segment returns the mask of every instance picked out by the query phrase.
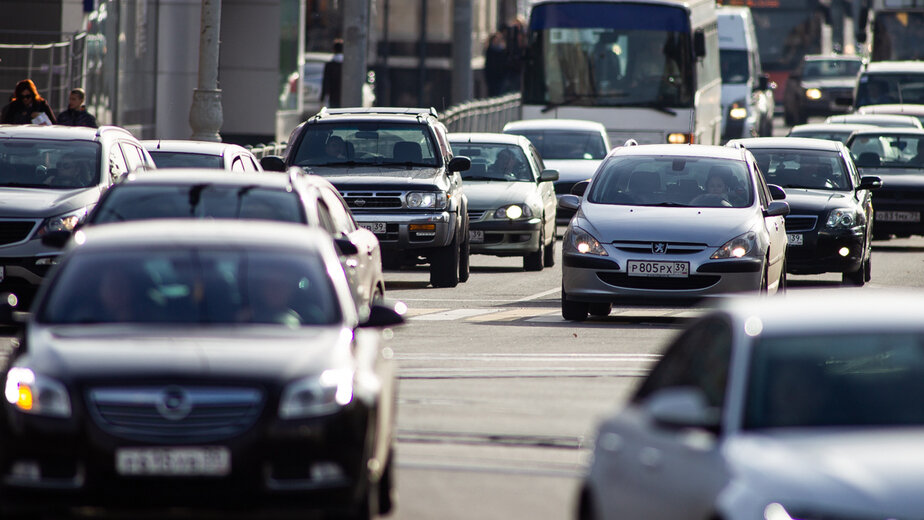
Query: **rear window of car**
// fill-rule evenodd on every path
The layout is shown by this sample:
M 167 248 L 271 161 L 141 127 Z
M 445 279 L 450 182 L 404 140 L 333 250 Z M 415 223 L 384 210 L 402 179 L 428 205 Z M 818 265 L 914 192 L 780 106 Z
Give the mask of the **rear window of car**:
M 216 168 L 223 169 L 224 165 L 223 158 L 219 156 L 206 154 L 188 153 L 161 151 L 152 151 L 148 150 L 158 168 Z
M 254 251 L 218 248 L 151 248 L 135 250 L 78 253 L 62 264 L 38 313 L 39 322 L 52 324 L 115 323 L 204 324 L 262 324 L 292 327 L 336 324 L 342 319 L 332 284 L 320 256 L 302 251 Z
M 94 224 L 163 218 L 251 219 L 303 223 L 307 221 L 297 192 L 246 185 L 223 185 L 207 183 L 181 186 L 133 185 L 129 183 L 113 187 L 88 218 Z
M 599 132 L 558 130 L 510 130 L 505 133 L 527 137 L 537 149 L 544 160 L 600 160 L 604 158 L 608 151 L 602 136 Z
M 756 159 L 760 170 L 764 173 L 767 183 L 779 185 L 784 188 L 801 188 L 827 190 L 851 190 L 847 169 L 843 159 L 839 153 L 834 151 L 750 148 Z
M 852 135 L 848 142 L 848 146 L 857 166 L 861 168 L 887 168 L 891 170 L 917 170 L 913 173 L 919 173 L 924 167 L 924 136 L 917 135 L 891 134 L 883 132 L 875 134 L 867 133 L 859 133 Z
M 100 161 L 101 147 L 99 143 L 90 141 L 68 140 L 24 139 L 17 138 L 0 140 L 0 186 L 69 189 L 88 187 L 98 184 L 100 179 Z

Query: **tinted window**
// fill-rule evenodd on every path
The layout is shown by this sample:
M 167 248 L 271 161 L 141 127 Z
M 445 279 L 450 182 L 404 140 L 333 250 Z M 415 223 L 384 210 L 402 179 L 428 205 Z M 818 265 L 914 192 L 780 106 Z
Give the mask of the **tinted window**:
M 149 152 L 158 168 L 216 168 L 223 169 L 224 165 L 222 157 L 214 155 L 176 152 L 158 151 L 149 151 Z
M 833 77 L 841 77 L 845 76 L 850 77 L 856 76 L 860 69 L 862 63 L 858 60 L 813 60 L 805 63 L 803 74 L 803 79 L 815 79 Z
M 66 141 L 31 139 L 3 139 L 0 143 L 0 186 L 20 186 L 71 189 L 96 185 L 99 181 L 101 147 L 98 143 L 85 141 Z
M 816 131 L 810 130 L 793 130 L 787 136 L 798 137 L 812 138 L 836 141 L 844 143 L 853 131 L 851 130 L 840 132 L 829 130 Z
M 916 135 L 886 134 L 864 134 L 854 134 L 848 144 L 857 166 L 861 168 L 886 168 L 893 170 L 907 169 L 909 173 L 919 173 L 924 166 L 924 136 Z
M 453 155 L 469 157 L 473 163 L 470 169 L 462 173 L 462 180 L 481 181 L 485 180 L 502 181 L 536 182 L 528 160 L 521 147 L 515 145 L 472 143 L 453 143 Z
M 722 83 L 739 84 L 746 83 L 749 78 L 748 61 L 748 51 L 742 50 L 720 50 L 720 56 Z
M 905 74 L 874 74 L 861 76 L 858 84 L 855 107 L 877 104 L 895 104 L 899 103 L 912 104 L 924 104 L 924 73 L 909 73 Z
M 337 323 L 341 318 L 332 286 L 321 260 L 316 254 L 215 249 L 148 249 L 133 251 L 108 251 L 76 255 L 63 265 L 39 313 L 40 322 L 59 324 L 90 323 L 147 323 L 202 324 L 262 323 L 294 327 Z
M 301 166 L 318 166 L 354 163 L 374 165 L 405 164 L 415 166 L 439 166 L 442 162 L 441 155 L 427 125 L 417 124 L 383 123 L 373 122 L 367 123 L 346 122 L 342 123 L 317 124 L 308 125 L 303 134 L 294 157 L 294 164 Z
M 89 220 L 93 223 L 117 222 L 158 218 L 189 218 L 253 219 L 305 223 L 304 214 L 297 194 L 280 189 L 272 189 L 247 186 L 203 184 L 186 186 L 150 186 L 123 184 L 112 189 L 96 208 Z
M 785 188 L 803 188 L 829 190 L 849 190 L 851 186 L 848 177 L 848 173 L 842 158 L 838 152 L 783 149 L 759 149 L 749 149 L 755 157 L 760 168 L 769 184 L 775 184 Z
M 590 132 L 555 130 L 512 130 L 504 133 L 526 136 L 538 150 L 544 160 L 569 159 L 600 160 L 604 158 L 608 151 L 602 136 L 599 132 Z

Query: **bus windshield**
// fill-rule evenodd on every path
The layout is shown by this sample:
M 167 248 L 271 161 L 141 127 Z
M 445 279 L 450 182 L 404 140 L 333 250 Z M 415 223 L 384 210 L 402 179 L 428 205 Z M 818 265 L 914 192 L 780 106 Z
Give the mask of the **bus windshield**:
M 600 106 L 623 107 L 630 106 L 692 108 L 695 88 L 693 70 L 694 64 L 688 15 L 682 8 L 662 5 L 617 3 L 610 4 L 570 2 L 566 4 L 551 3 L 534 6 L 530 21 L 526 71 L 524 81 L 523 102 L 527 104 Z
M 924 12 L 906 12 L 876 12 L 873 27 L 873 37 L 871 53 L 871 61 L 919 60 L 924 59 Z

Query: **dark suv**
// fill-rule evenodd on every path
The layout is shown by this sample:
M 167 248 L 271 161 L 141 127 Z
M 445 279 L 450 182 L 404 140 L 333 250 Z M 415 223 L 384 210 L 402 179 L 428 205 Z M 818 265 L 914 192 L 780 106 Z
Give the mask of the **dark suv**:
M 388 268 L 425 263 L 430 264 L 430 283 L 435 287 L 453 287 L 469 277 L 469 245 L 467 200 L 463 192 L 460 172 L 469 169 L 471 162 L 467 157 L 453 157 L 444 126 L 438 119 L 434 108 L 367 108 L 324 109 L 292 131 L 284 160 L 264 158 L 263 167 L 269 171 L 297 165 L 312 173 L 326 177 L 342 194 L 359 225 L 375 233 L 381 245 L 383 264 Z

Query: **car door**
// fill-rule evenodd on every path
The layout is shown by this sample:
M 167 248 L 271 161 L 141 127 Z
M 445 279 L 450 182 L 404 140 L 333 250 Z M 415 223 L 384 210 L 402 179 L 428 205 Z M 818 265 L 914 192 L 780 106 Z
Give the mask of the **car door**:
M 726 318 L 716 316 L 703 320 L 692 326 L 669 347 L 661 360 L 648 376 L 626 410 L 600 428 L 591 476 L 595 506 L 601 518 L 623 518 L 662 520 L 682 518 L 701 519 L 710 518 L 718 495 L 730 479 L 720 448 L 721 431 L 711 432 L 704 429 L 671 427 L 656 423 L 645 408 L 645 401 L 659 391 L 671 388 L 691 387 L 700 391 L 709 405 L 721 413 L 725 403 L 731 358 L 732 330 Z
M 557 199 L 554 189 L 554 183 L 550 181 L 536 183 L 543 205 L 543 213 L 545 232 L 545 237 L 555 237 L 556 229 L 556 223 Z M 529 150 L 530 163 L 535 172 L 535 177 L 538 179 L 545 167 L 540 155 L 534 146 L 530 143 Z
M 346 265 L 355 271 L 356 282 L 359 299 L 358 303 L 367 304 L 376 296 L 376 292 L 382 290 L 380 286 L 383 286 L 381 256 L 378 240 L 374 233 L 356 224 L 348 208 L 346 203 L 337 191 L 325 186 L 319 188 L 321 196 L 331 216 L 335 229 L 335 235 L 348 239 L 357 247 L 358 253 L 352 257 L 346 259 Z
M 762 172 L 757 168 L 756 163 L 751 162 L 750 166 L 755 178 L 760 206 L 769 239 L 768 254 L 768 269 L 767 280 L 768 284 L 779 279 L 785 266 L 784 264 L 787 241 L 784 216 L 769 216 L 765 214 L 772 199 L 765 179 Z

